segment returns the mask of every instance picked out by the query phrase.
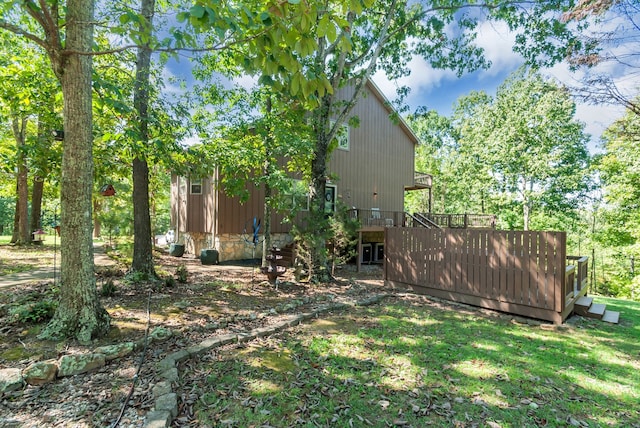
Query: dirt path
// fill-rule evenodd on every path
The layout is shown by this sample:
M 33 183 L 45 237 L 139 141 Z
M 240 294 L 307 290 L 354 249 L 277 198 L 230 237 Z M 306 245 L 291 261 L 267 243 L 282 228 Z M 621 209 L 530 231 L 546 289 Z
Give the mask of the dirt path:
M 53 261 L 49 265 L 44 265 L 36 269 L 2 276 L 0 276 L 0 290 L 4 290 L 12 287 L 30 284 L 36 282 L 51 280 L 51 281 L 58 280 L 60 275 L 60 260 L 59 253 L 54 267 Z M 116 263 L 106 255 L 103 244 L 101 243 L 94 243 L 94 263 L 98 266 L 114 266 Z

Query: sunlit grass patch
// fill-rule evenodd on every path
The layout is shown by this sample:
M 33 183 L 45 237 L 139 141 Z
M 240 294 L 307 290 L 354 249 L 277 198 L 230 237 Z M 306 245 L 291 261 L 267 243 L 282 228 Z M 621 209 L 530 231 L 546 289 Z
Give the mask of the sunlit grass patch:
M 640 386 L 638 359 L 640 352 L 634 329 L 640 319 L 629 317 L 627 325 L 617 326 L 580 321 L 573 327 L 548 329 L 470 313 L 458 313 L 453 309 L 435 309 L 426 304 L 423 308 L 399 303 L 359 308 L 305 325 L 272 338 L 259 340 L 242 349 L 224 351 L 208 369 L 212 372 L 206 387 L 206 402 L 196 410 L 201 424 L 215 426 L 357 426 L 500 426 L 504 427 L 539 426 L 638 426 L 640 415 L 636 407 Z

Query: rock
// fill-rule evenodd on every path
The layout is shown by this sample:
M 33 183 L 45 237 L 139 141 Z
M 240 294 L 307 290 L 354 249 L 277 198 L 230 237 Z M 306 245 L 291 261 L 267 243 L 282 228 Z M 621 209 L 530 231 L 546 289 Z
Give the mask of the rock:
M 105 364 L 105 356 L 102 354 L 80 354 L 78 355 L 68 355 L 62 356 L 58 362 L 59 369 L 58 374 L 59 377 L 71 376 L 88 372 L 104 366 Z
M 55 360 L 48 360 L 34 363 L 24 369 L 22 375 L 28 385 L 42 385 L 50 382 L 55 379 L 58 368 Z
M 179 379 L 179 374 L 177 368 L 172 368 L 162 372 L 159 376 L 164 379 L 168 382 L 177 382 Z
M 177 416 L 178 408 L 177 393 L 170 393 L 161 396 L 156 399 L 155 408 L 156 411 L 168 411 L 173 417 Z
M 171 413 L 167 411 L 160 411 L 156 410 L 148 413 L 146 417 L 146 421 L 144 427 L 147 428 L 165 428 L 170 426 L 172 420 Z
M 0 369 L 0 394 L 2 394 L 22 388 L 24 384 L 24 380 L 20 369 L 16 368 L 6 368 L 4 369 Z
M 150 339 L 154 341 L 162 341 L 166 340 L 172 336 L 172 334 L 171 330 L 161 327 L 156 327 L 149 335 Z
M 161 381 L 154 385 L 152 389 L 152 393 L 154 398 L 157 398 L 163 395 L 171 393 L 171 387 L 170 383 L 165 381 Z
M 94 350 L 94 354 L 102 354 L 105 356 L 105 360 L 108 361 L 126 356 L 133 352 L 135 348 L 135 344 L 132 342 L 126 342 L 121 344 L 111 345 L 99 347 Z

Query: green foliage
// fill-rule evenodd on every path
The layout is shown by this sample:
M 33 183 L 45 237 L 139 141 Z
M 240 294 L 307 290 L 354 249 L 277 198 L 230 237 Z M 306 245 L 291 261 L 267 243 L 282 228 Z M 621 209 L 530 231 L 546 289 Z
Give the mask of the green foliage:
M 140 271 L 135 271 L 128 273 L 125 278 L 125 280 L 129 283 L 134 285 L 143 283 L 148 281 L 151 279 L 148 272 Z
M 13 321 L 21 324 L 34 323 L 39 323 L 47 321 L 52 318 L 58 305 L 57 301 L 53 300 L 49 297 L 45 297 L 44 299 L 38 301 L 24 302 L 16 305 L 9 308 L 9 315 L 12 317 Z
M 333 265 L 346 263 L 357 255 L 358 231 L 360 227 L 359 219 L 351 217 L 348 208 L 343 204 L 339 203 L 333 216 L 329 217 L 329 226 L 331 230 L 331 236 L 329 240 L 331 248 L 330 257 Z
M 53 316 L 57 307 L 57 302 L 45 300 L 39 302 L 23 305 L 13 308 L 10 312 L 16 322 L 21 323 L 38 323 L 50 320 Z
M 188 281 L 188 270 L 185 264 L 181 264 L 176 268 L 176 272 L 175 274 L 178 282 L 181 283 L 187 283 Z
M 434 167 L 435 206 L 447 212 L 497 213 L 499 226 L 506 229 L 521 228 L 545 228 L 562 224 L 558 221 L 548 221 L 545 217 L 557 212 L 559 217 L 569 217 L 584 199 L 589 186 L 589 157 L 586 147 L 587 136 L 583 133 L 584 125 L 574 120 L 575 106 L 568 93 L 554 82 L 545 80 L 539 75 L 522 69 L 512 75 L 500 87 L 494 100 L 485 93 L 474 92 L 458 100 L 453 116 L 449 121 L 429 111 L 411 118 L 425 142 L 418 152 L 418 164 Z
M 164 286 L 168 288 L 172 288 L 175 287 L 175 282 L 176 282 L 175 278 L 171 275 L 165 275 L 164 277 L 163 275 L 164 281 Z
M 114 283 L 113 279 L 109 278 L 104 282 L 102 284 L 100 292 L 101 296 L 106 297 L 112 297 L 116 294 L 117 290 L 117 288 Z

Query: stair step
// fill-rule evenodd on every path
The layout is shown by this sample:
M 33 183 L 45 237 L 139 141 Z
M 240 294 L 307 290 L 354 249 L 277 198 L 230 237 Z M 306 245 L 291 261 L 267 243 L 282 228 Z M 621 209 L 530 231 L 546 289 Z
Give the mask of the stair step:
M 576 300 L 575 305 L 583 307 L 588 308 L 592 305 L 593 301 L 593 298 L 591 297 L 583 296 Z
M 603 313 L 602 321 L 609 322 L 609 323 L 618 324 L 619 320 L 619 317 L 620 313 L 616 311 L 605 310 L 604 315 Z
M 593 298 L 591 297 L 581 296 L 583 297 L 578 298 L 575 303 L 574 306 L 574 312 L 579 315 L 582 316 L 587 316 L 589 309 L 591 306 L 593 302 Z
M 586 316 L 592 318 L 598 319 L 602 319 L 606 309 L 606 305 L 605 304 L 595 303 L 597 304 L 592 304 L 588 311 Z

